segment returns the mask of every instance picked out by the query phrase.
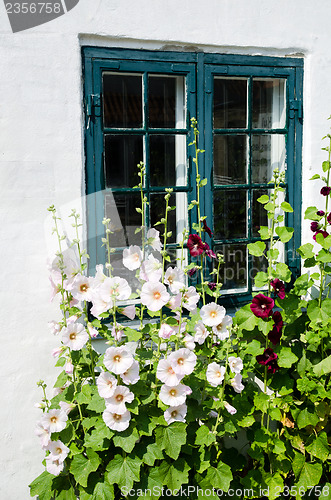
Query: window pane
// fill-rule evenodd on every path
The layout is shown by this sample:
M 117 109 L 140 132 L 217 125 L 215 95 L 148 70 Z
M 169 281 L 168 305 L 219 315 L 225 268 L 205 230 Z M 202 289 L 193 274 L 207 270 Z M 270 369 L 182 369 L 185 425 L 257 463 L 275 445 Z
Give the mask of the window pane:
M 177 77 L 167 76 L 150 76 L 148 81 L 149 89 L 148 101 L 149 119 L 149 127 L 154 128 L 185 128 L 185 94 L 184 77 L 182 76 Z
M 247 288 L 247 249 L 246 245 L 232 244 L 234 245 L 224 245 L 216 246 L 214 250 L 223 254 L 225 263 L 221 266 L 220 273 L 220 282 L 223 283 L 222 292 L 227 292 L 245 289 Z
M 218 191 L 214 192 L 214 239 L 229 239 L 246 237 L 246 227 L 247 211 L 246 190 L 231 190 Z
M 252 183 L 266 183 L 270 181 L 273 175 L 273 170 L 277 167 L 280 171 L 284 171 L 285 165 L 286 150 L 285 143 L 285 136 L 278 134 L 267 135 L 267 134 L 261 135 L 252 135 Z
M 143 136 L 139 135 L 104 135 L 104 163 L 106 187 L 132 187 L 138 184 L 139 181 L 137 165 L 140 161 L 143 161 Z
M 114 194 L 110 192 L 105 194 L 105 217 L 111 219 L 110 228 L 113 232 L 110 236 L 110 242 L 112 247 L 126 247 L 132 245 L 141 245 L 141 233 L 134 234 L 137 227 L 141 227 L 141 214 L 137 213 L 135 209 L 141 206 L 140 194 Z
M 215 76 L 214 81 L 214 101 L 213 108 L 214 114 L 214 128 L 246 128 L 247 124 L 247 80 L 220 78 Z
M 213 174 L 214 184 L 239 184 L 246 183 L 247 146 L 247 137 L 244 135 L 214 135 L 214 167 Z
M 150 135 L 150 184 L 153 186 L 162 186 L 169 187 L 173 186 L 186 185 L 186 136 L 182 135 Z
M 181 240 L 181 234 L 184 228 L 187 227 L 187 219 L 186 212 L 187 214 L 186 193 L 173 193 L 170 198 L 169 203 L 170 207 L 175 205 L 176 209 L 168 213 L 168 231 L 172 231 L 172 236 L 167 239 L 167 243 L 179 243 Z M 164 217 L 166 203 L 164 197 L 165 193 L 160 194 L 152 194 L 150 197 L 150 226 L 154 228 L 154 224 L 159 221 Z M 163 234 L 165 226 L 161 225 L 155 228 Z
M 141 75 L 109 74 L 105 73 L 103 76 L 103 99 L 104 127 L 120 128 L 127 127 L 133 128 L 134 127 L 141 128 L 143 123 L 142 104 L 142 79 Z
M 285 102 L 285 79 L 253 79 L 253 97 L 252 120 L 252 124 L 253 128 L 262 128 L 266 129 L 275 128 L 284 128 L 285 126 L 286 109 Z
M 266 194 L 270 195 L 270 191 L 264 190 L 253 190 L 252 193 L 253 194 L 252 199 L 252 236 L 256 237 L 260 237 L 259 230 L 261 226 L 268 226 L 268 220 L 267 213 L 262 204 L 257 201 L 259 197 Z

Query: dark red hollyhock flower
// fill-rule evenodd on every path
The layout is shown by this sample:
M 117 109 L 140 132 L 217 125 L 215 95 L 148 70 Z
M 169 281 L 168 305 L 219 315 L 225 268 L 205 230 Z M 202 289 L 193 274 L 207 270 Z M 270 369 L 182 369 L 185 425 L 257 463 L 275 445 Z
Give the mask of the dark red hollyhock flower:
M 327 221 L 330 225 L 331 223 L 331 212 L 330 212 L 327 217 Z
M 331 187 L 325 186 L 324 185 L 321 189 L 320 193 L 324 196 L 328 196 L 330 194 L 331 188 Z
M 274 325 L 273 329 L 268 333 L 268 338 L 272 343 L 273 345 L 277 345 L 282 335 L 282 329 L 279 329 Z
M 284 299 L 285 297 L 285 285 L 282 281 L 277 278 L 276 278 L 270 283 L 277 297 L 281 298 L 279 299 Z
M 316 238 L 317 234 L 322 234 L 325 239 L 329 234 L 329 233 L 323 230 L 318 230 L 315 234 L 314 236 L 313 234 L 313 238 L 316 242 Z
M 262 294 L 258 294 L 252 299 L 252 303 L 250 306 L 251 310 L 255 316 L 265 319 L 269 316 L 274 306 L 274 300 Z
M 209 289 L 212 291 L 216 289 L 217 284 L 214 282 L 209 282 L 208 285 Z
M 204 243 L 204 250 L 207 256 L 211 258 L 216 258 L 216 254 L 212 251 L 207 243 Z
M 326 213 L 322 210 L 318 210 L 320 211 L 317 211 L 317 215 L 320 216 L 324 216 L 325 214 Z
M 211 237 L 213 236 L 213 233 L 209 227 L 207 226 L 206 219 L 204 219 L 203 222 L 203 228 L 206 233 Z
M 197 270 L 197 269 L 198 268 L 194 267 L 188 271 L 188 275 L 191 277 L 192 277 L 196 274 Z
M 279 311 L 275 311 L 272 316 L 272 318 L 275 324 L 275 326 L 277 329 L 281 329 L 283 326 L 283 322 L 281 314 Z
M 320 226 L 320 224 L 318 222 L 314 221 L 315 222 L 311 222 L 310 229 L 311 227 L 311 231 L 315 232 L 319 230 Z
M 277 361 L 278 355 L 270 348 L 266 348 L 268 349 L 265 349 L 263 354 L 255 357 L 259 364 L 261 364 L 267 366 L 267 370 L 273 374 L 279 369 L 279 367 Z
M 194 234 L 190 234 L 188 239 L 187 246 L 189 250 L 191 256 L 196 257 L 194 256 L 198 256 L 202 254 L 204 250 L 204 244 L 200 237 L 198 235 Z

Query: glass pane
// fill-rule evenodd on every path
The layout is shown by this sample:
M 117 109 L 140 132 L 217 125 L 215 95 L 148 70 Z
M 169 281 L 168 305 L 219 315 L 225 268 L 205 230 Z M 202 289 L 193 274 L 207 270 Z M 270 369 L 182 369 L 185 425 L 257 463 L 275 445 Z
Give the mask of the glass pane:
M 110 236 L 111 247 L 126 247 L 132 245 L 141 245 L 141 233 L 134 234 L 137 227 L 141 227 L 141 214 L 137 213 L 135 209 L 141 206 L 140 194 L 114 194 L 110 192 L 105 194 L 105 217 L 111 219 L 110 228 L 113 232 Z
M 238 289 L 247 289 L 247 249 L 246 245 L 230 244 L 232 245 L 221 245 L 214 248 L 214 252 L 221 252 L 224 256 L 224 265 L 221 266 L 220 273 L 220 282 L 224 284 L 221 290 L 224 293 L 237 290 Z
M 286 109 L 285 102 L 285 79 L 254 79 L 253 84 L 252 122 L 253 128 L 261 128 L 265 129 L 276 128 L 284 128 L 285 126 Z
M 247 137 L 244 135 L 214 135 L 214 167 L 213 174 L 214 184 L 242 184 L 248 182 L 246 181 L 247 148 Z
M 143 152 L 143 136 L 139 135 L 104 135 L 104 163 L 106 187 L 132 187 L 138 184 L 139 180 L 138 174 L 137 164 L 144 159 Z
M 154 128 L 185 128 L 185 94 L 184 77 L 182 76 L 175 77 L 169 76 L 150 76 L 148 81 L 149 89 L 148 101 L 149 119 L 149 127 Z
M 169 187 L 173 186 L 186 185 L 186 163 L 185 159 L 186 155 L 186 136 L 180 135 L 150 135 L 150 184 L 153 186 L 164 186 Z
M 270 195 L 270 190 L 253 190 L 252 193 L 252 236 L 256 237 L 260 237 L 259 230 L 261 226 L 268 226 L 268 221 L 267 212 L 262 204 L 257 201 L 259 197 L 266 194 Z
M 142 90 L 142 79 L 141 75 L 112 74 L 106 73 L 103 76 L 103 102 L 104 124 L 105 127 L 121 128 L 126 127 L 134 127 L 141 128 L 143 123 Z
M 247 80 L 222 78 L 214 77 L 214 102 L 213 106 L 214 118 L 214 128 L 247 128 Z
M 285 136 L 278 134 L 267 135 L 267 134 L 261 135 L 252 135 L 252 183 L 266 183 L 270 181 L 273 175 L 273 171 L 276 167 L 281 171 L 283 171 L 285 167 L 286 149 L 285 144 Z
M 246 237 L 246 227 L 247 211 L 246 190 L 240 190 L 227 189 L 227 190 L 214 192 L 214 239 L 224 239 L 241 238 Z
M 175 210 L 168 212 L 168 231 L 172 231 L 172 236 L 167 239 L 167 243 L 178 243 L 181 239 L 181 234 L 184 228 L 187 227 L 187 215 L 186 217 L 187 210 L 186 193 L 173 193 L 170 198 L 169 203 L 170 206 L 176 206 Z M 154 228 L 154 224 L 159 221 L 164 217 L 166 203 L 164 197 L 165 193 L 160 194 L 152 194 L 150 197 L 150 226 Z M 164 225 L 160 225 L 155 228 L 163 234 L 164 230 Z

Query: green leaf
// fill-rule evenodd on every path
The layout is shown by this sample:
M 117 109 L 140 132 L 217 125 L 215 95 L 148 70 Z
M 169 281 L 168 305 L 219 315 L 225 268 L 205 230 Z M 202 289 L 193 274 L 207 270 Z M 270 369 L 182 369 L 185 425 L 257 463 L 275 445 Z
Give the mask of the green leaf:
M 295 456 L 292 464 L 293 470 L 294 473 L 296 478 L 299 478 L 301 471 L 305 463 L 305 455 L 300 453 L 295 452 Z
M 252 340 L 252 341 L 248 343 L 247 347 L 244 352 L 244 356 L 245 354 L 249 354 L 253 356 L 256 356 L 263 353 L 264 351 L 264 349 L 259 341 L 255 339 Z
M 308 379 L 307 377 L 303 377 L 303 378 L 297 380 L 297 387 L 300 392 L 308 394 L 315 389 L 316 385 L 317 384 L 313 381 Z
M 283 479 L 279 472 L 273 473 L 275 474 L 269 475 L 269 474 L 264 477 L 264 479 L 269 491 L 268 498 L 270 500 L 274 500 L 280 496 L 280 492 L 284 491 L 283 490 L 284 484 Z
M 290 282 L 291 278 L 291 272 L 286 264 L 282 263 L 278 263 L 276 264 L 275 273 L 274 271 L 275 276 L 282 280 L 286 282 Z
M 322 166 L 323 172 L 327 172 L 330 168 L 330 162 L 326 160 L 327 161 L 323 161 L 322 164 Z
M 265 204 L 269 202 L 269 196 L 267 195 L 263 195 L 261 196 L 256 200 L 260 203 L 263 204 Z
M 91 430 L 91 434 L 86 433 L 84 442 L 85 446 L 94 450 L 95 451 L 101 451 L 109 448 L 109 440 L 114 433 L 107 427 L 103 421 L 98 423 L 95 429 Z
M 55 388 L 63 387 L 67 381 L 68 380 L 68 376 L 66 372 L 64 371 L 62 371 L 57 378 L 57 379 L 54 385 Z
M 268 277 L 267 273 L 263 272 L 258 272 L 255 277 L 255 285 L 257 288 L 261 288 L 267 284 L 268 282 Z
M 265 413 L 266 413 L 269 407 L 270 401 L 270 396 L 262 392 L 259 392 L 261 393 L 255 395 L 254 398 L 254 404 L 257 410 L 259 410 Z
M 207 178 L 205 178 L 200 181 L 200 185 L 201 187 L 206 185 L 208 181 Z
M 108 464 L 106 469 L 108 473 L 107 478 L 110 484 L 117 484 L 121 488 L 125 487 L 131 489 L 135 481 L 139 481 L 140 475 L 140 468 L 142 461 L 137 457 L 133 458 L 129 456 L 124 457 L 120 455 L 116 455 Z
M 228 491 L 231 482 L 233 478 L 232 472 L 230 467 L 226 464 L 220 461 L 219 460 L 217 468 L 210 466 L 207 471 L 206 478 L 210 483 L 212 485 L 217 488 L 221 489 L 224 491 Z
M 271 248 L 273 249 L 268 250 L 267 254 L 268 258 L 270 258 L 272 260 L 277 260 L 279 256 L 279 250 L 275 248 Z
M 319 324 L 324 322 L 328 322 L 331 315 L 331 299 L 328 298 L 324 299 L 320 308 L 317 300 L 311 300 L 308 305 L 307 309 L 307 313 L 310 320 L 314 323 Z
M 278 358 L 278 364 L 280 367 L 289 368 L 298 360 L 298 357 L 292 352 L 291 348 L 287 347 L 282 347 Z
M 322 218 L 316 214 L 318 210 L 317 207 L 313 206 L 306 208 L 304 219 L 307 219 L 315 221 L 318 221 Z
M 329 455 L 329 446 L 327 436 L 328 435 L 324 432 L 317 436 L 316 436 L 314 440 L 310 445 L 306 447 L 307 452 L 308 452 L 315 457 L 323 461 L 323 462 L 326 461 Z
M 210 431 L 208 427 L 205 425 L 201 425 L 203 426 L 200 426 L 196 433 L 196 437 L 195 442 L 196 445 L 200 445 L 211 446 L 209 445 L 216 441 L 216 435 Z
M 311 425 L 311 426 L 315 427 L 319 421 L 319 419 L 315 412 L 311 411 L 307 408 L 305 408 L 299 413 L 296 419 L 299 429 L 306 427 Z
M 126 335 L 129 342 L 134 341 L 139 341 L 142 336 L 143 335 L 141 331 L 137 330 L 127 327 L 124 331 L 125 335 Z
M 266 240 L 264 239 L 269 239 L 271 236 L 271 229 L 266 226 L 260 226 L 259 233 L 261 237 L 261 239 Z
M 155 430 L 156 442 L 160 449 L 165 451 L 168 456 L 176 460 L 178 458 L 182 445 L 186 443 L 186 424 L 182 422 L 175 422 L 166 427 L 160 426 Z
M 236 323 L 238 325 L 243 329 L 250 331 L 254 329 L 257 323 L 257 319 L 250 309 L 250 305 L 248 304 L 243 307 L 237 311 L 235 315 Z
M 331 235 L 328 236 L 324 238 L 322 235 L 321 241 L 318 242 L 323 246 L 324 249 L 329 250 L 331 246 Z M 318 234 L 316 238 L 319 236 Z
M 305 259 L 314 257 L 313 246 L 314 245 L 310 243 L 306 243 L 298 248 L 297 251 L 300 255 L 302 257 Z
M 97 393 L 93 395 L 90 402 L 87 407 L 88 410 L 94 411 L 98 413 L 102 413 L 105 409 L 106 408 L 105 404 L 105 400 Z
M 317 364 L 313 366 L 313 371 L 317 377 L 320 377 L 327 374 L 331 372 L 331 356 L 329 356 Z
M 30 491 L 30 495 L 34 498 L 37 494 L 40 500 L 49 500 L 53 497 L 52 486 L 52 482 L 55 476 L 45 471 L 40 475 L 29 485 Z
M 331 253 L 323 248 L 317 253 L 316 260 L 323 263 L 327 263 L 331 262 Z
M 248 249 L 250 254 L 258 257 L 263 255 L 264 252 L 266 248 L 266 244 L 265 243 L 260 241 L 256 241 L 255 243 L 249 243 L 247 246 Z
M 123 449 L 126 453 L 131 453 L 136 443 L 139 438 L 139 435 L 137 429 L 130 426 L 129 428 L 116 435 L 113 439 L 113 441 L 114 445 L 119 447 Z
M 282 243 L 287 243 L 292 238 L 294 231 L 294 229 L 289 227 L 281 226 L 283 227 L 277 227 L 275 230 L 276 233 L 279 237 Z
M 114 498 L 114 487 L 107 482 L 98 482 L 95 487 L 93 493 L 92 500 L 113 500 Z
M 293 212 L 293 209 L 291 205 L 287 202 L 282 202 L 281 204 L 281 208 L 282 208 L 284 212 Z
M 150 466 L 154 465 L 155 460 L 163 459 L 164 457 L 163 453 L 160 449 L 156 443 L 152 443 L 147 446 L 147 450 L 143 456 L 142 458 L 143 462 Z
M 55 495 L 56 500 L 76 500 L 77 498 L 73 488 L 70 482 L 68 475 L 60 475 L 53 479 L 53 489 L 57 492 Z
M 89 474 L 97 470 L 101 462 L 99 455 L 91 449 L 87 449 L 86 451 L 87 459 L 83 454 L 75 455 L 71 463 L 70 468 L 71 473 L 73 474 L 77 482 L 86 488 Z
M 173 491 L 176 489 L 180 488 L 181 485 L 188 482 L 188 472 L 190 469 L 190 467 L 182 457 L 174 462 L 170 463 L 164 460 L 158 468 L 159 477 L 162 482 L 162 484 L 167 486 L 167 488 Z
M 153 468 L 150 473 L 146 479 L 146 475 L 142 477 L 142 488 L 145 494 L 144 497 L 145 499 L 156 500 L 161 496 L 162 490 L 162 485 L 163 487 L 162 481 L 160 477 L 159 470 L 158 468 Z
M 307 490 L 318 484 L 322 475 L 323 469 L 321 464 L 317 464 L 305 463 L 302 468 L 299 479 L 298 483 L 295 485 L 299 488 L 302 487 Z

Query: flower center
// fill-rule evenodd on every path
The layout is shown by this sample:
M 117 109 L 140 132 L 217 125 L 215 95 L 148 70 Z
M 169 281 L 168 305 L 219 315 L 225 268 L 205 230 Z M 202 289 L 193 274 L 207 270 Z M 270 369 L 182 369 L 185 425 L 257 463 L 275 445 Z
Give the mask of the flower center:
M 122 416 L 117 414 L 114 414 L 113 416 L 114 420 L 119 421 L 121 420 Z
M 50 420 L 52 423 L 56 423 L 57 421 L 57 417 L 53 416 L 53 418 L 52 416 Z
M 139 261 L 139 257 L 137 253 L 133 255 L 133 258 L 135 262 Z
M 216 316 L 216 311 L 211 311 L 210 316 L 213 318 L 217 317 Z
M 177 392 L 175 389 L 171 389 L 169 393 L 171 396 L 176 396 Z
M 170 366 L 168 369 L 168 373 L 173 374 L 175 373 L 172 367 Z
M 168 279 L 169 284 L 173 284 L 173 277 L 169 276 Z
M 173 418 L 177 418 L 176 417 L 178 413 L 177 410 L 173 410 L 171 413 L 171 417 Z
M 73 332 L 69 335 L 70 340 L 75 340 L 76 338 L 76 334 L 77 333 Z
M 62 452 L 62 450 L 59 446 L 57 449 L 56 447 L 56 452 L 57 454 L 61 454 Z
M 122 394 L 118 394 L 115 399 L 119 402 L 120 402 L 124 399 Z
M 154 293 L 154 297 L 157 301 L 158 300 L 161 298 L 161 293 L 157 291 L 155 292 Z
M 114 359 L 115 362 L 119 362 L 121 360 L 121 356 L 119 355 L 115 355 L 113 359 Z
M 184 364 L 184 359 L 182 358 L 180 358 L 177 360 L 177 364 L 182 365 Z
M 220 378 L 222 375 L 220 371 L 217 371 L 216 373 L 216 377 Z
M 107 382 L 107 386 L 108 384 L 111 389 L 113 385 L 113 384 L 111 380 L 107 380 L 106 384 Z
M 88 288 L 87 284 L 84 284 L 80 285 L 80 290 L 81 292 L 85 292 L 89 289 Z

